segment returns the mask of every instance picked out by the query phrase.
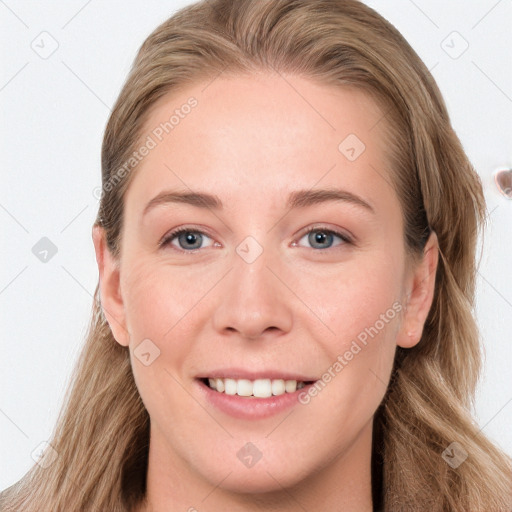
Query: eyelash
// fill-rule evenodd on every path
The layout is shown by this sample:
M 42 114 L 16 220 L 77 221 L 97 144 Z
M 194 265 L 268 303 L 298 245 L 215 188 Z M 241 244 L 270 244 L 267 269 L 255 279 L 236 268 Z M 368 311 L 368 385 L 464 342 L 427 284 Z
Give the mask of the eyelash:
M 318 231 L 330 235 L 334 235 L 340 238 L 344 242 L 337 246 L 332 246 L 325 249 L 312 248 L 312 250 L 323 252 L 334 249 L 346 244 L 353 244 L 351 238 L 345 234 L 322 226 L 316 226 L 301 234 L 298 240 L 302 239 L 305 236 L 312 232 Z M 182 227 L 183 228 L 178 228 L 165 236 L 163 240 L 159 243 L 159 247 L 163 247 L 171 245 L 172 240 L 173 240 L 183 233 L 191 233 L 205 235 L 209 237 L 207 233 L 197 229 Z M 173 246 L 173 249 L 183 253 L 195 253 L 201 250 L 201 249 L 186 250 Z

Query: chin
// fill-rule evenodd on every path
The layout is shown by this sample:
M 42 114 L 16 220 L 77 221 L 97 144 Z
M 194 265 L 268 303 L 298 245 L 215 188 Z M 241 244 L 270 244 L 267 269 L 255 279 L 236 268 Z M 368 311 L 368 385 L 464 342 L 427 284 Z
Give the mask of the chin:
M 269 467 L 263 464 L 259 460 L 258 468 L 254 467 L 250 468 L 225 468 L 225 475 L 229 475 L 219 485 L 219 481 L 212 482 L 213 485 L 217 486 L 226 491 L 238 494 L 260 494 L 276 492 L 282 492 L 283 488 L 289 488 L 298 485 L 303 480 L 297 471 L 294 472 L 288 463 L 288 468 L 283 472 L 283 469 L 278 467 Z

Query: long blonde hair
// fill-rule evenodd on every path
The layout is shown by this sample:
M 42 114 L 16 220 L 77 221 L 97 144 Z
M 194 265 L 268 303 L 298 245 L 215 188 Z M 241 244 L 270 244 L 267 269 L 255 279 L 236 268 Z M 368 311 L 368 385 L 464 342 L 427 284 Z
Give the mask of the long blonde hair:
M 115 256 L 119 255 L 124 195 L 136 169 L 120 172 L 137 146 L 151 105 L 168 92 L 226 73 L 237 74 L 268 71 L 298 75 L 324 84 L 357 88 L 370 94 L 386 109 L 384 119 L 392 131 L 392 180 L 403 209 L 406 245 L 411 254 L 420 254 L 430 229 L 437 233 L 441 256 L 437 272 L 435 296 L 420 343 L 412 349 L 398 349 L 388 391 L 374 418 L 372 485 L 375 509 L 387 512 L 407 511 L 494 512 L 512 510 L 512 472 L 510 459 L 488 440 L 473 421 L 470 412 L 481 364 L 479 333 L 474 319 L 475 255 L 477 238 L 485 217 L 485 205 L 480 181 L 451 125 L 445 104 L 431 73 L 397 30 L 371 8 L 356 0 L 205 0 L 182 9 L 158 27 L 142 45 L 106 126 L 102 150 L 103 190 L 96 223 L 105 229 L 108 247 Z M 5 511 L 130 511 L 144 501 L 149 441 L 149 417 L 134 382 L 128 349 L 116 343 L 101 308 L 97 286 L 89 330 L 50 443 L 58 456 L 46 469 L 36 463 L 22 479 L 1 494 L 0 506 Z M 455 441 L 469 454 L 466 460 L 455 469 L 441 455 Z

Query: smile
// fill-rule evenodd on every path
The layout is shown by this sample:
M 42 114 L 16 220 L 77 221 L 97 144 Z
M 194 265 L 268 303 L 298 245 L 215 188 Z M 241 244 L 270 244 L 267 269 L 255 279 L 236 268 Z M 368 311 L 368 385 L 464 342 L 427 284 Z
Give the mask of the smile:
M 304 388 L 309 382 L 290 380 L 265 378 L 253 380 L 245 379 L 217 378 L 205 378 L 201 380 L 211 389 L 227 395 L 237 395 L 243 397 L 267 398 L 273 396 L 278 396 L 287 393 L 293 393 L 300 389 Z

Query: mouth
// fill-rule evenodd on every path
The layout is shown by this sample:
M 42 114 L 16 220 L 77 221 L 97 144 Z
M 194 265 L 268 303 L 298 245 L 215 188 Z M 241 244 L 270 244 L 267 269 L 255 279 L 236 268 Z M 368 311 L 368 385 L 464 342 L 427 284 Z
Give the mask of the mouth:
M 199 397 L 204 400 L 206 409 L 212 408 L 239 420 L 263 420 L 277 414 L 282 413 L 300 403 L 300 394 L 308 393 L 310 388 L 317 382 L 309 376 L 297 374 L 287 374 L 287 372 L 277 370 L 249 371 L 239 368 L 214 370 L 211 374 L 196 375 L 195 380 L 198 385 Z
M 246 379 L 220 378 L 205 377 L 198 380 L 212 390 L 225 395 L 236 395 L 240 397 L 251 398 L 266 398 L 288 394 L 292 394 L 316 381 L 304 381 L 264 378 L 252 380 Z

